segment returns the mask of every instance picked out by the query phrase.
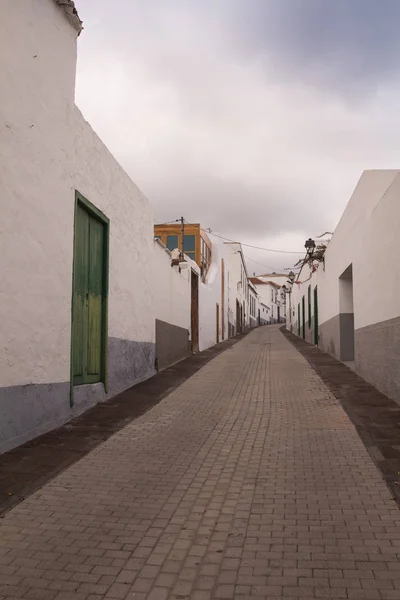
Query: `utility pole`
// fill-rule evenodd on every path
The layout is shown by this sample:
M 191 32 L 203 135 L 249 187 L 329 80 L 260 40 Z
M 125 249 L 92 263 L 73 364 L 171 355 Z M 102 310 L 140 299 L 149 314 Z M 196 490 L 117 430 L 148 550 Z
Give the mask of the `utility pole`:
M 185 260 L 184 259 L 184 218 L 182 217 L 180 218 L 181 226 L 181 261 Z

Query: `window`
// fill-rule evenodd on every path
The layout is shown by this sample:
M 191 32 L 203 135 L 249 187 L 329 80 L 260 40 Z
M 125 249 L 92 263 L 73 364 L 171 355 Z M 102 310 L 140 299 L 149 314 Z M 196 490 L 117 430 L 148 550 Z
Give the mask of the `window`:
M 274 299 L 274 292 L 272 288 L 271 290 L 271 301 L 275 300 Z
M 179 244 L 178 239 L 178 235 L 168 235 L 167 237 L 167 241 L 166 245 L 167 247 L 171 252 L 176 249 L 180 247 Z
M 205 277 L 211 263 L 211 248 L 208 246 L 206 241 L 201 237 L 200 246 L 200 266 L 201 270 L 202 280 L 205 281 Z
M 195 235 L 184 235 L 184 253 L 190 258 L 194 261 L 195 261 L 196 255 L 195 257 L 196 240 Z

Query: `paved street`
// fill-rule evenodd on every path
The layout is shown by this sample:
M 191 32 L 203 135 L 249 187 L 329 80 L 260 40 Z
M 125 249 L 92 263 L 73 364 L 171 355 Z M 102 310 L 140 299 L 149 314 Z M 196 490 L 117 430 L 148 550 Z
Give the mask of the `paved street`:
M 400 513 L 381 476 L 341 406 L 295 348 L 275 326 L 254 331 L 238 343 L 216 357 L 151 410 L 127 426 L 6 515 L 0 522 L 0 600 L 20 598 L 43 600 L 112 600 L 218 599 L 331 598 L 400 600 Z

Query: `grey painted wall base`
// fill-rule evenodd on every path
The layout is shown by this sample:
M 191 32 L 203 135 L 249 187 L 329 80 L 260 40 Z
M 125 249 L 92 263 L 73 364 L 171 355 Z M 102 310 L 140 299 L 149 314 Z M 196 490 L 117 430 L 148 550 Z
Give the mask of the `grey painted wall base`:
M 340 361 L 353 361 L 355 354 L 354 338 L 355 340 L 354 331 L 354 313 L 340 313 L 339 318 L 340 316 L 339 324 L 340 322 Z
M 45 384 L 32 384 L 0 388 L 0 454 L 59 426 L 97 404 L 117 394 L 154 374 L 155 352 L 155 344 L 150 342 L 137 342 L 115 338 L 109 338 L 108 355 L 109 390 L 106 395 L 103 383 L 89 385 L 75 386 L 73 395 L 74 407 L 70 408 L 70 382 L 61 382 Z
M 336 358 L 341 361 L 350 361 L 354 360 L 354 313 L 341 313 L 319 325 L 319 347 Z M 314 340 L 310 340 L 312 344 Z
M 48 384 L 33 384 L 0 388 L 0 453 L 5 452 L 27 441 L 63 424 L 71 418 L 70 401 L 70 386 L 69 382 Z
M 319 347 L 326 352 L 330 354 L 339 360 L 340 360 L 340 321 L 339 314 L 334 317 L 323 323 L 319 324 Z
M 400 317 L 399 317 L 355 330 L 355 369 L 357 373 L 383 393 L 400 404 Z
M 190 355 L 189 331 L 187 329 L 156 319 L 156 357 L 158 370 L 161 370 L 176 363 Z

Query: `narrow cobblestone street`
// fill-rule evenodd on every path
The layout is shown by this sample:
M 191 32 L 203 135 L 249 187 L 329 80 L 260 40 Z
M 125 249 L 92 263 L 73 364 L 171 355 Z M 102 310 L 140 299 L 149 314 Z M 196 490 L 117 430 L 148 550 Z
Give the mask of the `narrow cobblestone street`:
M 305 360 L 274 325 L 256 330 L 215 358 L 151 410 L 127 426 L 8 513 L 0 523 L 0 599 L 75 600 L 127 599 L 136 600 L 251 598 L 255 600 L 281 598 L 332 598 L 400 600 L 400 513 L 379 472 L 343 409 Z

